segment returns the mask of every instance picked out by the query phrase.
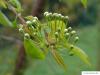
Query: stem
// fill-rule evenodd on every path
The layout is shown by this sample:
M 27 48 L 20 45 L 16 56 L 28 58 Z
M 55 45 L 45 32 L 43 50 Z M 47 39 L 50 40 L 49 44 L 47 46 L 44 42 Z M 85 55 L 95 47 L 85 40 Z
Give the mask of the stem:
M 9 4 L 8 5 L 9 10 L 11 10 L 18 18 L 23 25 L 26 25 L 26 23 L 24 19 L 23 18 L 20 13 L 17 13 L 14 7 Z
M 24 72 L 22 71 L 25 69 L 26 63 L 26 55 L 24 47 L 25 46 L 21 43 L 20 42 L 19 49 L 18 56 L 16 60 L 16 63 L 13 75 L 23 75 Z M 18 14 L 15 9 L 14 7 L 9 4 L 8 3 L 9 10 L 11 10 L 18 18 L 22 24 L 22 25 L 26 26 L 26 22 L 25 21 L 21 15 L 22 14 Z

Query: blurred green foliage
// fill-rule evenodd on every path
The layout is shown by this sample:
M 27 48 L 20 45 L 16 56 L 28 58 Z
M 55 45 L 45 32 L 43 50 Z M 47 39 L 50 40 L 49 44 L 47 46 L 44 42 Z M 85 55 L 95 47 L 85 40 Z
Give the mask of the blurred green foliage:
M 77 28 L 75 29 L 79 32 L 80 40 L 78 44 L 78 46 L 84 49 L 85 51 L 89 56 L 91 60 L 91 62 L 93 66 L 90 68 L 84 65 L 83 64 L 80 60 L 77 60 L 77 59 L 70 56 L 65 55 L 63 51 L 61 55 L 63 55 L 65 62 L 66 63 L 70 66 L 68 66 L 69 69 L 65 72 L 55 63 L 53 58 L 52 58 L 50 54 L 46 57 L 48 58 L 44 60 L 46 61 L 42 61 L 42 62 L 38 60 L 38 61 L 31 60 L 29 63 L 29 67 L 26 69 L 25 74 L 26 75 L 33 75 L 34 72 L 34 75 L 80 75 L 81 71 L 86 70 L 96 70 L 97 62 L 97 53 L 98 45 L 96 44 L 98 40 L 97 39 L 98 35 L 97 32 L 97 28 L 96 24 L 95 24 L 98 19 L 98 9 L 100 8 L 100 4 L 99 0 L 88 0 L 87 7 L 87 9 L 84 9 L 83 5 L 79 2 L 81 2 L 81 0 L 49 0 L 49 3 L 47 5 L 45 10 L 47 10 L 64 14 L 65 15 L 69 15 L 70 19 L 70 23 L 71 25 L 76 27 L 76 25 L 82 25 L 86 27 L 81 28 Z M 17 52 L 18 50 L 14 49 L 17 47 L 11 45 L 6 45 L 9 44 L 8 41 L 6 41 L 0 40 L 0 75 L 11 75 L 11 74 L 14 69 L 15 62 L 16 58 L 18 52 Z M 24 3 L 23 8 L 27 8 L 24 10 L 27 10 L 28 8 L 28 11 L 26 11 L 22 14 L 26 15 L 30 15 L 27 13 L 30 13 L 32 9 L 29 9 L 28 6 L 28 5 L 32 6 L 32 4 L 31 0 L 19 0 L 23 5 Z M 4 13 L 10 17 L 15 18 L 15 15 L 14 17 L 10 11 L 10 13 L 6 12 L 9 11 L 2 8 L 2 7 L 6 8 L 6 6 L 2 0 L 0 0 L 1 1 L 0 10 L 4 10 Z M 13 30 L 12 33 L 12 34 L 16 34 Z M 93 26 L 87 26 L 88 25 L 95 25 Z M 8 32 L 5 32 L 2 30 L 1 31 L 5 33 Z M 0 26 L 1 30 L 2 28 Z M 9 28 L 4 28 L 7 29 Z M 4 42 L 6 43 L 5 45 Z M 6 34 L 8 35 L 10 34 Z M 2 45 L 3 44 L 3 47 Z
M 77 58 L 73 57 L 70 56 L 65 54 L 65 52 L 62 53 L 64 58 L 66 64 L 67 62 L 68 66 L 69 69 L 65 72 L 58 66 L 50 54 L 49 54 L 45 60 L 41 61 L 37 60 L 38 61 L 30 60 L 29 65 L 25 72 L 25 75 L 34 75 L 32 74 L 39 75 L 80 75 L 81 71 L 86 70 L 96 70 L 96 67 L 97 63 L 96 65 L 97 60 L 96 51 L 98 49 L 97 46 L 97 39 L 93 39 L 98 37 L 97 34 L 97 26 L 89 26 L 86 28 L 78 28 L 78 30 L 76 29 L 79 33 L 80 37 L 80 40 L 78 46 L 84 49 L 85 51 L 89 56 L 91 60 L 91 62 L 93 66 L 91 67 L 90 68 L 85 65 L 79 60 Z M 10 75 L 13 70 L 14 66 L 15 58 L 16 60 L 17 50 L 16 51 L 15 46 L 12 46 L 9 50 L 9 47 L 4 48 L 0 49 L 0 75 Z M 11 68 L 12 66 L 12 69 L 9 69 L 9 67 Z M 10 62 L 12 63 L 9 63 Z

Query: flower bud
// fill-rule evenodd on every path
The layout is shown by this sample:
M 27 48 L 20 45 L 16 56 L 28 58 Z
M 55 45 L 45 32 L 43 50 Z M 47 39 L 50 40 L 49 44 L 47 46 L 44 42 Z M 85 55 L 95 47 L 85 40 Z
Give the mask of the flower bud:
M 57 31 L 56 33 L 55 31 L 55 35 L 57 38 L 59 33 Z
M 27 26 L 28 25 L 32 25 L 32 22 L 30 21 L 26 21 Z
M 22 28 L 19 28 L 19 32 L 24 32 Z
M 62 14 L 61 19 L 64 20 L 64 16 Z
M 36 33 L 36 32 L 34 32 L 33 34 L 35 37 Z
M 64 19 L 67 20 L 70 18 L 67 16 L 65 16 Z
M 46 13 L 46 15 L 47 20 L 50 16 L 49 12 L 47 15 Z
M 75 44 L 79 39 L 79 37 L 75 37 Z
M 33 19 L 35 20 L 32 20 L 32 25 L 35 29 L 37 26 L 37 20 Z
M 32 17 L 35 19 L 33 20 L 38 20 L 38 18 L 36 17 Z
M 44 16 L 46 16 L 48 13 L 49 12 L 44 12 Z
M 71 51 L 74 47 L 72 44 L 70 47 Z
M 71 31 L 73 29 L 70 27 L 68 27 L 68 30 Z
M 32 23 L 35 24 L 38 22 L 34 19 L 33 21 L 32 19 Z
M 62 15 L 60 14 L 57 15 L 59 19 L 60 19 Z
M 71 35 L 77 34 L 75 33 L 77 32 L 73 30 L 72 32 L 71 30 Z
M 68 38 L 70 34 L 69 33 L 65 33 L 66 40 Z
M 24 34 L 25 38 L 30 38 L 30 35 L 27 33 Z
M 18 27 L 20 28 L 23 28 L 23 25 L 21 24 L 20 23 Z
M 58 13 L 53 13 L 54 18 L 55 17 L 58 16 Z
M 57 19 L 58 17 L 58 13 L 53 13 L 53 17 Z
M 64 33 L 67 33 L 68 31 L 68 29 L 66 29 L 65 28 Z

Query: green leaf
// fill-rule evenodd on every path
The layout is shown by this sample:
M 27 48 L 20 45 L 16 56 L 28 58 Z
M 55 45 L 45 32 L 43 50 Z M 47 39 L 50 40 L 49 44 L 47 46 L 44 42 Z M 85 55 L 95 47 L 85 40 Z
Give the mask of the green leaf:
M 32 40 L 28 38 L 25 38 L 24 36 L 24 44 L 25 50 L 28 56 L 29 56 L 36 59 L 44 59 L 45 57 L 45 56 L 42 50 L 41 50 L 34 44 L 33 40 Z
M 0 24 L 5 25 L 3 26 L 8 26 L 12 27 L 13 25 L 12 24 L 6 16 L 0 11 Z
M 33 16 L 30 15 L 30 16 L 25 17 L 25 19 L 30 21 L 34 20 Z
M 60 66 L 66 70 L 66 65 L 63 60 L 63 59 L 56 50 L 52 49 L 51 52 L 54 58 L 59 65 Z
M 84 8 L 87 8 L 87 0 L 81 0 L 82 4 L 83 4 Z
M 0 7 L 7 8 L 5 1 L 6 0 L 0 0 Z
M 91 66 L 90 61 L 89 63 L 89 59 L 86 53 L 81 49 L 77 47 L 70 44 L 67 44 L 66 48 L 70 50 L 72 53 L 73 51 L 73 54 L 80 58 L 82 61 L 90 66 Z M 73 48 L 70 47 L 73 46 Z
M 15 7 L 17 12 L 21 12 L 22 10 L 21 5 L 19 1 L 20 0 L 9 0 L 10 3 Z
M 15 18 L 15 20 L 11 23 L 13 23 L 13 27 L 16 28 L 17 28 L 17 18 Z

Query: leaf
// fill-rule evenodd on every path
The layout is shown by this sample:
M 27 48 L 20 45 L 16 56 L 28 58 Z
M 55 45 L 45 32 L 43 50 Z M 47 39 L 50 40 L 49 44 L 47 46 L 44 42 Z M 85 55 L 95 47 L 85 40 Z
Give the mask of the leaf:
M 75 46 L 74 45 L 72 49 L 69 47 L 73 46 L 71 44 L 67 44 L 66 48 L 70 50 L 72 53 L 73 51 L 73 54 L 79 57 L 82 61 L 90 66 L 91 66 L 91 65 L 89 61 L 89 59 L 86 53 L 81 49 Z
M 5 1 L 6 0 L 0 0 L 0 7 L 7 8 Z
M 6 16 L 0 11 L 0 24 L 5 25 L 3 26 L 8 26 L 12 27 L 13 25 L 12 24 Z
M 58 53 L 56 50 L 52 49 L 51 52 L 54 58 L 59 65 L 60 66 L 66 70 L 66 65 L 63 60 L 63 59 Z
M 24 44 L 25 50 L 27 55 L 33 58 L 38 59 L 44 59 L 45 57 L 45 56 L 42 50 L 41 50 L 34 44 L 33 40 L 32 40 L 28 38 L 24 38 Z
M 82 4 L 83 4 L 84 8 L 87 8 L 87 0 L 81 0 Z
M 27 20 L 33 21 L 32 20 L 34 19 L 33 16 L 32 17 L 31 15 L 24 18 Z
M 20 0 L 9 0 L 10 3 L 16 8 L 17 12 L 21 12 L 22 10 L 21 5 L 19 1 Z
M 15 20 L 11 23 L 13 23 L 13 27 L 16 28 L 17 28 L 17 18 L 15 18 Z

